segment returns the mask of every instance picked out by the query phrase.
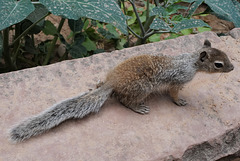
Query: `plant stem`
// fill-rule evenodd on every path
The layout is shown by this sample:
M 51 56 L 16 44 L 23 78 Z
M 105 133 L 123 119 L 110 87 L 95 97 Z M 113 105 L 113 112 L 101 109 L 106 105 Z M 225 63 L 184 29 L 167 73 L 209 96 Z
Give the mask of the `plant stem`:
M 150 3 L 149 0 L 147 0 L 147 4 L 146 15 L 146 20 L 150 19 L 149 18 L 149 14 L 150 10 L 149 6 L 150 8 L 149 3 Z M 146 31 L 146 30 L 145 29 L 145 31 Z
M 154 0 L 155 5 L 158 6 L 159 6 L 159 0 Z
M 122 2 L 123 6 L 124 14 L 127 15 L 127 13 L 124 1 Z M 128 47 L 130 43 L 129 30 L 128 31 L 127 39 L 128 45 Z M 128 24 L 128 20 L 126 18 L 126 23 L 129 28 L 130 28 Z
M 132 33 L 133 34 L 139 39 L 142 39 L 142 37 L 136 33 L 128 26 L 127 25 L 128 31 L 129 29 Z
M 53 40 L 52 41 L 51 45 L 49 49 L 45 59 L 43 63 L 43 65 L 47 65 L 48 64 L 52 54 L 54 50 L 55 46 L 56 43 L 58 38 L 58 34 L 59 34 L 61 30 L 65 20 L 65 18 L 62 18 L 60 22 L 57 30 L 57 34 L 55 35 Z
M 141 36 L 144 36 L 145 35 L 145 31 L 142 23 L 141 22 L 139 15 L 137 11 L 137 9 L 133 1 L 131 0 L 128 1 L 132 4 L 134 12 L 137 18 L 137 20 L 139 24 L 142 34 Z
M 25 58 L 21 55 L 19 55 L 18 58 L 19 59 L 26 63 L 27 63 L 34 67 L 35 66 L 37 66 L 37 64 Z
M 37 21 L 35 22 L 30 26 L 20 35 L 12 42 L 11 46 L 19 40 L 28 33 L 29 30 L 33 28 L 36 24 L 43 20 L 44 18 L 50 14 L 51 13 L 48 13 L 45 15 Z
M 144 29 L 146 32 L 149 28 L 155 17 L 156 16 L 153 16 L 149 17 L 150 9 L 149 2 L 150 4 L 149 0 L 147 0 L 147 8 L 146 21 L 144 25 Z
M 13 53 L 12 61 L 15 66 L 16 64 L 16 59 L 18 54 L 20 43 L 20 39 L 18 39 L 13 45 L 13 49 L 12 53 Z M 14 38 L 17 38 L 20 34 L 21 27 L 19 23 L 15 25 L 15 33 Z
M 12 62 L 9 51 L 9 28 L 7 28 L 3 30 L 3 54 L 4 60 L 7 65 L 10 69 L 10 71 L 12 71 L 16 70 L 16 66 L 14 66 L 14 64 Z

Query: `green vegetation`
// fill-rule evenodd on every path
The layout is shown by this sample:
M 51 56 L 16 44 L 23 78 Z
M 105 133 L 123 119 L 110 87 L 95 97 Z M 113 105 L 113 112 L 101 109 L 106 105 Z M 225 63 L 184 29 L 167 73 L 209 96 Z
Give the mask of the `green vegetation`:
M 109 43 L 116 49 L 121 49 L 130 46 L 130 41 L 133 36 L 137 38 L 133 45 L 145 44 L 144 43 L 160 41 L 160 35 L 163 33 L 170 33 L 169 38 L 174 38 L 183 35 L 191 34 L 194 29 L 202 32 L 210 30 L 210 26 L 201 20 L 191 18 L 196 10 L 203 2 L 209 6 L 207 13 L 213 13 L 219 17 L 226 20 L 232 21 L 236 27 L 240 27 L 240 3 L 236 0 L 224 0 L 220 2 L 217 0 L 164 0 L 160 2 L 156 0 L 151 2 L 148 0 L 144 0 L 144 6 L 137 6 L 134 0 L 73 0 L 70 2 L 66 0 L 51 1 L 47 0 L 32 1 L 28 0 L 1 0 L 0 3 L 0 56 L 4 61 L 0 62 L 0 72 L 6 72 L 16 70 L 23 68 L 20 64 L 25 63 L 29 67 L 49 64 L 54 55 L 54 51 L 58 40 L 66 46 L 66 52 L 57 61 L 68 59 L 68 53 L 73 58 L 79 58 L 89 56 L 97 53 L 104 52 L 104 48 L 97 47 L 97 42 L 102 41 Z M 45 35 L 53 35 L 52 39 L 36 44 L 34 37 L 42 31 Z M 71 34 L 65 38 L 61 33 L 63 25 L 66 20 L 68 20 L 68 24 L 71 30 Z M 50 21 L 45 18 L 51 14 L 62 17 L 57 27 Z M 179 4 L 181 2 L 188 3 L 187 7 Z M 26 58 L 26 54 L 31 55 L 31 57 Z

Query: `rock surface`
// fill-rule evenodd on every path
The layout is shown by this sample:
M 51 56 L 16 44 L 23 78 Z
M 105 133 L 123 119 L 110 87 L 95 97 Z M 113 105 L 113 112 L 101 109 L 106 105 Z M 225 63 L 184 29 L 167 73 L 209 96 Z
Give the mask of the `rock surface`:
M 0 130 L 0 161 L 7 161 L 22 160 L 33 161 L 37 160 L 66 161 L 136 161 L 187 160 L 216 160 L 234 155 L 238 156 L 240 152 L 240 106 L 240 44 L 239 29 L 235 29 L 236 34 L 231 33 L 234 37 L 229 36 L 219 37 L 211 31 L 195 35 L 191 35 L 178 38 L 107 53 L 100 54 L 86 58 L 66 61 L 47 66 L 28 69 L 0 75 Z M 91 115 L 81 120 L 70 120 L 44 134 L 19 144 L 13 144 L 8 141 L 8 130 L 15 124 L 30 116 L 37 114 L 52 105 L 62 100 L 79 94 L 95 87 L 98 80 L 103 80 L 107 71 L 111 69 L 118 63 L 134 55 L 145 54 L 167 54 L 172 55 L 187 52 L 192 52 L 201 47 L 205 38 L 211 41 L 213 47 L 221 49 L 227 53 L 235 67 L 234 71 L 226 74 L 214 74 L 198 73 L 192 82 L 187 84 L 180 95 L 188 100 L 188 106 L 180 107 L 173 104 L 167 96 L 153 96 L 148 103 L 151 107 L 149 115 L 139 115 L 125 108 L 113 99 L 109 100 L 98 114 Z

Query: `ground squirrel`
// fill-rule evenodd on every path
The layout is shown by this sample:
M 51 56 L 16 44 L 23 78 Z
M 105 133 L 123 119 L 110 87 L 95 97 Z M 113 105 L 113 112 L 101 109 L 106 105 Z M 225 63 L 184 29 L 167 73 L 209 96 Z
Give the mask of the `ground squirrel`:
M 100 87 L 94 90 L 85 93 L 73 98 L 68 99 L 53 106 L 39 114 L 22 122 L 9 131 L 11 140 L 17 142 L 22 141 L 31 137 L 42 133 L 58 125 L 62 122 L 68 119 L 81 118 L 92 112 L 98 112 L 106 100 L 113 94 L 123 105 L 140 114 L 145 114 L 149 112 L 149 107 L 144 104 L 145 99 L 153 92 L 157 92 L 168 91 L 175 104 L 181 106 L 186 105 L 186 101 L 182 99 L 178 98 L 179 89 L 181 89 L 183 85 L 193 79 L 196 72 L 202 71 L 211 73 L 220 72 L 231 72 L 234 68 L 225 53 L 217 49 L 211 47 L 211 43 L 207 40 L 205 40 L 204 45 L 201 49 L 193 53 L 187 53 L 172 57 L 173 56 L 162 56 L 144 55 L 133 57 L 121 63 L 108 73 L 106 79 Z

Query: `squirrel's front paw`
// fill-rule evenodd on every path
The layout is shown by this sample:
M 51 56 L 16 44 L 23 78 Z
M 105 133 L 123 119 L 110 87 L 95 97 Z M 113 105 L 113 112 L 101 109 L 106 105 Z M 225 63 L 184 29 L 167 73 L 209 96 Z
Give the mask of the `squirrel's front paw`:
M 187 105 L 187 101 L 183 99 L 179 99 L 176 101 L 174 101 L 175 104 L 179 106 L 183 106 Z

